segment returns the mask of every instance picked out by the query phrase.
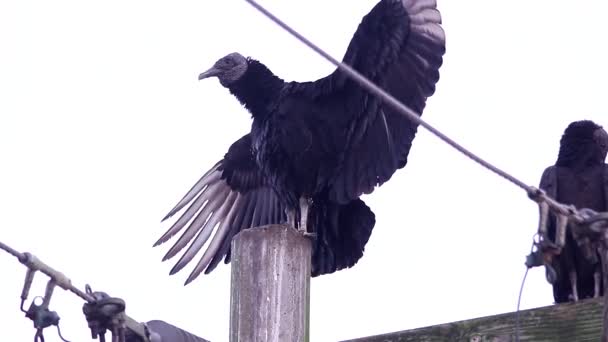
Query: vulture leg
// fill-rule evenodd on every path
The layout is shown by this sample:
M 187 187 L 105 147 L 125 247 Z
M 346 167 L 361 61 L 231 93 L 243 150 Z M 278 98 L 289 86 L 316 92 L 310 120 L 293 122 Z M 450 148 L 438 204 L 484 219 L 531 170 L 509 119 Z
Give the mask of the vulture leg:
M 577 281 L 577 276 L 576 271 L 571 271 L 570 273 L 569 271 L 569 275 L 571 286 L 571 290 L 572 294 L 571 294 L 573 302 L 578 302 L 579 298 L 578 296 Z
M 594 273 L 594 298 L 596 298 L 600 296 L 600 290 L 601 274 L 599 270 L 596 270 Z
M 300 199 L 300 221 L 299 228 L 298 230 L 305 236 L 311 237 L 315 237 L 315 233 L 311 232 L 308 231 L 308 224 L 307 226 L 308 221 L 309 211 L 310 205 L 311 203 L 309 199 L 303 197 L 301 198 Z
M 297 229 L 296 222 L 296 214 L 295 210 L 285 209 L 285 213 L 287 218 L 287 224 L 294 228 L 295 229 Z

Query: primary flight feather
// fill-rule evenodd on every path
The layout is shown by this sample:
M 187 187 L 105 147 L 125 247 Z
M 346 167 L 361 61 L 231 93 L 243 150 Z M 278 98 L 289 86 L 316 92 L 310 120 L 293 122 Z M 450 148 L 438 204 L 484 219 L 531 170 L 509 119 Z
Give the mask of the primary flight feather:
M 182 234 L 165 256 L 165 261 L 187 248 L 172 270 L 171 275 L 185 267 L 208 242 L 207 247 L 185 283 L 190 282 L 202 272 L 210 273 L 223 258 L 227 264 L 230 260 L 230 241 L 241 230 L 262 225 L 288 222 L 305 233 L 313 235 L 312 276 L 327 274 L 352 266 L 360 259 L 375 223 L 375 215 L 359 197 L 390 179 L 397 169 L 404 168 L 418 126 L 371 94 L 338 69 L 324 78 L 311 82 L 285 82 L 260 62 L 237 53 L 232 53 L 220 59 L 208 70 L 200 74 L 199 79 L 214 77 L 248 110 L 253 119 L 251 130 L 231 146 L 225 156 L 202 177 L 167 215 L 163 221 L 183 210 L 182 214 L 155 245 L 164 243 L 183 230 Z M 441 17 L 434 0 L 382 0 L 362 19 L 346 51 L 343 61 L 419 114 L 423 112 L 427 98 L 434 93 L 445 51 L 445 36 L 441 24 Z

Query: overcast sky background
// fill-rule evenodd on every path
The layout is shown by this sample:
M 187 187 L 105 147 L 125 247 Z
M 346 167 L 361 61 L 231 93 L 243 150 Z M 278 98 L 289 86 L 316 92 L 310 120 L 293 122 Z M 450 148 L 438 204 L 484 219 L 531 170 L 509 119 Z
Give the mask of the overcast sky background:
M 127 300 L 127 314 L 140 321 L 162 319 L 212 341 L 228 341 L 230 267 L 222 263 L 213 273 L 183 287 L 191 267 L 172 277 L 167 274 L 177 259 L 160 263 L 170 245 L 151 246 L 169 226 L 160 220 L 204 172 L 223 156 L 230 144 L 249 130 L 249 115 L 216 79 L 197 82 L 197 75 L 227 53 L 236 51 L 259 59 L 284 80 L 314 80 L 331 72 L 335 68 L 284 32 L 243 1 L 58 1 L 0 1 L 0 240 L 21 251 L 29 251 L 65 274 L 82 290 L 86 284 Z M 377 216 L 377 224 L 361 261 L 351 269 L 311 280 L 311 341 L 335 341 L 514 311 L 531 241 L 537 225 L 537 208 L 523 191 L 478 166 L 421 128 L 414 142 L 407 166 L 365 199 Z M 606 25 L 607 1 L 531 1 L 439 0 L 448 44 L 436 93 L 430 99 L 422 117 L 486 159 L 532 185 L 537 185 L 544 168 L 554 163 L 561 134 L 569 122 L 586 118 L 608 126 Z M 264 5 L 339 60 L 361 19 L 377 0 L 295 1 L 263 0 Z M 31 323 L 18 309 L 25 268 L 9 255 L 0 254 L 0 341 L 29 341 L 35 333 Z M 71 341 L 87 341 L 90 337 L 78 297 L 57 289 L 50 306 L 60 314 L 63 333 Z M 521 308 L 552 305 L 551 287 L 545 280 L 543 267 L 529 272 Z M 46 278 L 38 274 L 29 299 L 43 294 Z M 54 329 L 46 329 L 46 341 L 59 341 Z

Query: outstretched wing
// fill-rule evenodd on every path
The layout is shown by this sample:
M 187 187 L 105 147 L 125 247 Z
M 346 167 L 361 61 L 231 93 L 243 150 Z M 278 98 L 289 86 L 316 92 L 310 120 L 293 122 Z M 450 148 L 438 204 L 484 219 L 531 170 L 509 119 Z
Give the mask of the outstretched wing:
M 439 79 L 439 69 L 442 64 L 445 51 L 445 36 L 441 24 L 441 15 L 437 9 L 435 0 L 382 0 L 365 16 L 356 31 L 347 49 L 343 61 L 419 114 L 423 111 L 427 100 L 435 91 L 435 85 Z M 334 73 L 317 81 L 292 85 L 296 92 L 323 101 L 333 98 L 343 103 L 342 109 L 331 113 L 351 122 L 347 136 L 347 142 L 340 169 L 335 176 L 329 198 L 343 204 L 365 193 L 373 192 L 374 187 L 387 181 L 396 170 L 405 166 L 412 142 L 417 130 L 417 124 L 392 109 L 349 78 L 338 68 Z
M 184 207 L 189 206 L 154 246 L 159 245 L 169 240 L 187 226 L 180 237 L 165 255 L 163 261 L 173 257 L 190 243 L 188 247 L 169 274 L 175 274 L 188 264 L 203 247 L 215 230 L 213 236 L 201 258 L 188 278 L 186 284 L 195 279 L 203 270 L 207 274 L 217 266 L 221 259 L 225 257 L 225 263 L 230 262 L 230 247 L 232 238 L 243 229 L 269 224 L 277 224 L 285 221 L 284 207 L 272 189 L 268 186 L 255 161 L 252 151 L 250 134 L 247 134 L 231 145 L 223 160 L 219 161 L 208 171 L 199 180 L 167 215 L 162 222 L 181 211 Z

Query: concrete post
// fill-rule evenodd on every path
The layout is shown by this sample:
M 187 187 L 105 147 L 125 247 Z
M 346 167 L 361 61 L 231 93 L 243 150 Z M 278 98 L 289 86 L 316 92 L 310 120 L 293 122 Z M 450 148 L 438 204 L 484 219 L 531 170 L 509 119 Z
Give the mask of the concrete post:
M 232 240 L 231 254 L 231 291 L 230 342 L 280 342 L 284 341 L 303 342 L 308 341 L 311 258 L 311 241 L 288 225 L 271 225 L 244 230 Z

